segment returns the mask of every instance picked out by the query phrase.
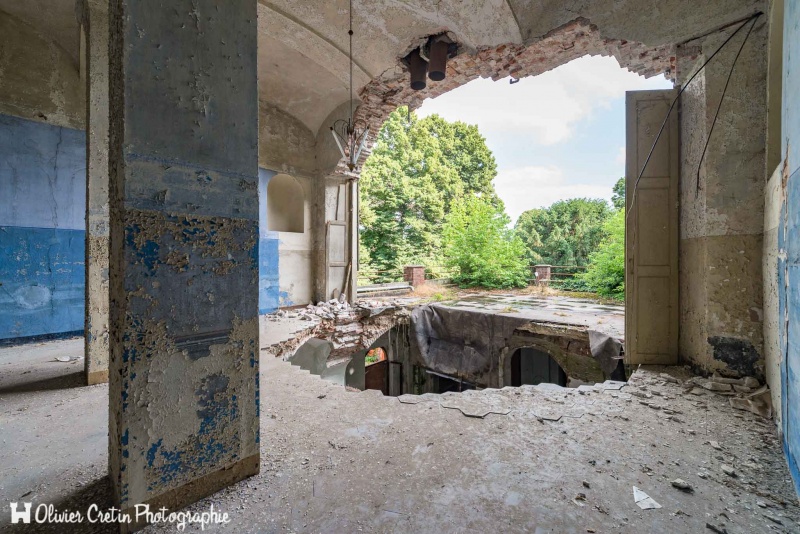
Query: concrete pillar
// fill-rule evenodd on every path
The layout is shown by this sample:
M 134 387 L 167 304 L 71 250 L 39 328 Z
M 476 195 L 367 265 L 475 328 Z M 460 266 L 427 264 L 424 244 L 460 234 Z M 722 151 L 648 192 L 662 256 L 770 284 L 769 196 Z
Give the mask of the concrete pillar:
M 749 27 L 749 23 L 709 64 L 682 95 L 680 104 L 681 137 L 680 262 L 680 353 L 685 362 L 705 371 L 733 375 L 753 375 L 763 378 L 763 273 L 762 269 L 767 125 L 767 21 L 762 16 L 756 23 L 736 65 L 705 156 L 701 159 L 734 59 Z M 678 47 L 678 76 L 682 84 L 717 49 L 734 29 L 727 29 Z
M 425 266 L 404 266 L 404 280 L 409 283 L 413 287 L 417 287 L 425 284 Z
M 259 471 L 258 370 L 258 183 L 257 0 L 208 0 L 147 2 L 128 0 L 112 0 L 110 43 L 110 378 L 109 468 L 115 496 L 122 511 L 143 503 L 177 509 Z
M 108 0 L 85 0 L 82 4 L 84 49 L 86 66 L 87 124 L 86 246 L 85 251 L 85 371 L 87 385 L 108 382 L 109 336 L 109 268 L 108 125 L 108 50 L 109 40 Z
M 552 265 L 534 265 L 535 273 L 535 283 L 538 285 L 546 285 L 550 282 L 552 273 Z

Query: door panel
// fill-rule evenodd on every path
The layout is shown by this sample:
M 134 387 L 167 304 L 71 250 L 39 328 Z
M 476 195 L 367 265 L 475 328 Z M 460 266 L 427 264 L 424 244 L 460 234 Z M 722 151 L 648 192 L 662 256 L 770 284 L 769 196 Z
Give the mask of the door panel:
M 679 239 L 679 126 L 677 110 L 673 110 L 637 188 L 636 181 L 678 90 L 661 91 L 635 91 L 627 93 L 627 128 L 626 203 L 628 210 L 626 225 L 626 364 L 678 364 L 679 293 L 678 251 Z

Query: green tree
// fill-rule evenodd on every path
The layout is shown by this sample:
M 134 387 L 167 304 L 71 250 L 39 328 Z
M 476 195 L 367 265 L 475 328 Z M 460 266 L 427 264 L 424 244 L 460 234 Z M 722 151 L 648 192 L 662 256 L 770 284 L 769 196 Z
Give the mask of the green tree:
M 411 262 L 432 266 L 440 262 L 442 225 L 454 201 L 468 194 L 479 194 L 500 210 L 503 206 L 494 189 L 493 180 L 497 173 L 496 163 L 477 127 L 460 122 L 451 123 L 434 114 L 421 120 L 403 106 L 391 114 L 381 129 L 371 155 L 364 164 L 360 182 L 360 233 L 363 254 L 361 264 L 365 267 L 400 275 L 403 264 Z
M 616 183 L 613 188 L 612 197 L 612 203 L 615 209 L 620 210 L 625 209 L 626 203 L 626 180 L 624 177 L 619 179 Z
M 529 262 L 566 266 L 585 266 L 589 260 L 589 256 L 599 245 L 607 235 L 603 225 L 610 215 L 611 211 L 606 201 L 599 199 L 576 198 L 557 202 L 545 209 L 534 209 L 524 212 L 519 218 L 516 224 L 516 231 L 526 246 Z
M 454 271 L 453 281 L 464 287 L 506 288 L 527 286 L 530 272 L 525 257 L 525 245 L 510 227 L 510 218 L 487 199 L 474 195 L 468 195 L 463 198 L 455 200 L 443 227 L 445 263 Z
M 620 299 L 624 299 L 625 285 L 625 209 L 619 209 L 604 223 L 604 230 L 607 235 L 596 251 L 591 254 L 589 259 L 590 265 L 586 272 L 579 277 L 594 291 L 601 295 Z

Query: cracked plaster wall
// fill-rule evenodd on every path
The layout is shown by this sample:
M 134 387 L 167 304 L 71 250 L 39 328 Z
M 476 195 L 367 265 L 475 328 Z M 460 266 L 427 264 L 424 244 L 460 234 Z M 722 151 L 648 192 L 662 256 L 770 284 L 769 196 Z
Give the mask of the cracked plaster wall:
M 19 19 L 0 11 L 0 113 L 76 129 L 83 129 L 85 122 L 85 106 L 84 91 L 77 63 L 64 49 L 31 26 Z
M 265 265 L 276 261 L 274 272 L 270 271 L 270 275 L 274 275 L 276 283 L 274 294 L 269 297 L 271 305 L 260 305 L 260 313 L 267 313 L 276 307 L 307 304 L 314 300 L 314 278 L 315 260 L 313 215 L 314 197 L 319 179 L 316 162 L 316 137 L 299 119 L 262 100 L 259 104 L 259 166 L 273 174 L 281 173 L 291 175 L 302 185 L 304 193 L 304 233 L 273 232 L 266 228 L 266 218 L 263 223 L 262 238 L 272 240 L 268 243 L 276 257 L 265 264 L 262 260 L 262 274 Z M 268 209 L 266 202 L 267 197 L 265 190 L 262 195 L 263 205 L 262 211 Z
M 796 491 L 800 492 L 800 406 L 797 399 L 800 394 L 800 321 L 798 317 L 800 309 L 800 217 L 797 212 L 800 201 L 800 114 L 796 103 L 800 100 L 800 7 L 796 2 L 786 1 L 785 6 L 783 33 L 783 56 L 781 150 L 783 161 L 776 172 L 774 188 L 778 191 L 768 204 L 770 211 L 780 210 L 778 215 L 768 223 L 777 221 L 777 243 L 772 240 L 770 224 L 766 224 L 769 237 L 768 246 L 776 245 L 776 254 L 769 258 L 775 261 L 767 267 L 774 273 L 774 289 L 777 294 L 777 328 L 767 330 L 769 342 L 773 343 L 777 331 L 778 353 L 771 356 L 780 368 L 780 429 L 789 468 L 793 478 Z
M 111 320 L 109 456 L 110 474 L 117 502 L 125 509 L 144 501 L 177 509 L 259 470 L 258 314 L 258 131 L 256 2 L 235 0 L 221 4 L 212 0 L 169 2 L 170 7 L 118 0 L 111 3 L 110 132 Z
M 0 252 L 0 341 L 35 336 L 83 332 L 84 319 L 85 165 L 85 132 L 4 115 L 0 115 Z
M 727 374 L 764 376 L 763 338 L 762 269 L 765 177 L 767 40 L 768 24 L 764 17 L 758 20 L 738 62 L 700 171 L 700 185 L 697 189 L 697 174 L 701 156 L 732 62 L 747 29 L 742 30 L 692 83 L 681 98 L 681 231 L 680 254 L 681 314 L 680 350 L 682 359 L 705 372 L 718 371 Z M 684 82 L 734 29 L 729 29 L 680 46 L 678 50 L 678 82 Z

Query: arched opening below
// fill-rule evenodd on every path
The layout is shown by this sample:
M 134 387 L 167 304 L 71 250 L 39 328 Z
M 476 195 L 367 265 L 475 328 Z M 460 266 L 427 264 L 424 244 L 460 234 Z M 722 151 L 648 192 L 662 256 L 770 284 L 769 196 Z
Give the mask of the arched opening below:
M 381 391 L 386 396 L 390 396 L 390 363 L 388 357 L 388 350 L 383 347 L 376 347 L 369 350 L 365 357 L 365 389 Z
M 511 359 L 511 386 L 516 387 L 524 385 L 537 385 L 543 383 L 553 383 L 566 388 L 568 381 L 567 375 L 557 362 L 547 353 L 539 349 L 528 347 L 524 347 L 515 351 Z
M 292 176 L 285 174 L 278 174 L 270 179 L 267 188 L 267 224 L 270 231 L 298 233 L 305 233 L 305 199 L 302 185 Z

